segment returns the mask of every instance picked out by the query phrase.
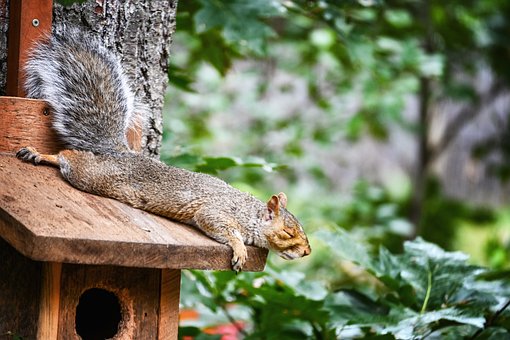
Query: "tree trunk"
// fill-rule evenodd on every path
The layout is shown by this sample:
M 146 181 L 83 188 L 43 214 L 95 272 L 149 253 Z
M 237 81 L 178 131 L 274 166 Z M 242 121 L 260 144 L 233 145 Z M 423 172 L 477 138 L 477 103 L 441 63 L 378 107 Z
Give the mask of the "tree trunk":
M 418 139 L 417 161 L 415 173 L 413 193 L 411 204 L 411 215 L 410 217 L 415 227 L 414 237 L 422 233 L 422 218 L 425 195 L 430 159 L 430 151 L 428 146 L 429 126 L 429 117 L 431 90 L 431 80 L 427 78 L 423 77 L 420 80 L 419 105 L 419 124 L 420 128 L 418 134 Z
M 9 16 L 8 10 L 9 4 L 9 0 L 0 0 L 0 95 L 6 95 L 6 90 L 5 86 L 6 82 L 7 66 L 6 59 L 7 61 L 7 35 Z
M 169 48 L 175 27 L 175 19 L 177 0 L 156 0 L 146 1 L 124 0 L 89 0 L 81 4 L 76 3 L 70 6 L 63 6 L 55 2 L 53 10 L 53 23 L 63 23 L 83 27 L 85 32 L 90 31 L 97 33 L 102 39 L 107 47 L 113 50 L 121 58 L 122 64 L 131 81 L 131 85 L 138 101 L 147 107 L 144 114 L 142 146 L 143 152 L 148 155 L 157 156 L 161 145 L 162 131 L 162 112 L 164 95 L 168 80 L 167 72 L 168 68 Z M 5 94 L 5 50 L 7 20 L 2 20 L 0 27 L 0 67 L 2 71 L 0 77 L 0 93 Z M 0 11 L 0 18 L 5 19 L 8 15 L 5 5 Z M 10 0 L 0 0 L 0 7 L 6 4 Z
M 424 203 L 426 192 L 426 188 L 430 163 L 430 149 L 428 144 L 429 138 L 429 122 L 431 106 L 432 90 L 432 79 L 422 76 L 420 80 L 419 105 L 419 123 L 417 160 L 411 204 L 411 211 L 410 218 L 415 227 L 414 237 L 422 233 L 422 222 Z M 424 32 L 423 47 L 428 54 L 434 53 L 433 38 L 433 28 L 431 20 L 431 10 L 429 0 L 426 0 L 420 3 L 420 14 Z

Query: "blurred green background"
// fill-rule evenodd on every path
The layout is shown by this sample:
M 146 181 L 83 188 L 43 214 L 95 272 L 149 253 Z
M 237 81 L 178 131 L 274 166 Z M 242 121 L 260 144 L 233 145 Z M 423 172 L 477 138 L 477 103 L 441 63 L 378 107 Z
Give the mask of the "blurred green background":
M 302 222 L 314 249 L 311 256 L 288 263 L 271 254 L 264 273 L 184 272 L 181 309 L 192 311 L 181 319 L 181 337 L 208 338 L 299 339 L 373 338 L 390 339 L 432 338 L 510 339 L 509 285 L 510 249 L 510 214 L 508 210 L 510 187 L 510 129 L 508 124 L 510 101 L 510 2 L 502 0 L 400 1 L 355 0 L 350 1 L 188 0 L 180 2 L 169 70 L 169 87 L 166 101 L 162 158 L 167 163 L 218 176 L 263 200 L 282 190 L 289 196 L 289 208 Z

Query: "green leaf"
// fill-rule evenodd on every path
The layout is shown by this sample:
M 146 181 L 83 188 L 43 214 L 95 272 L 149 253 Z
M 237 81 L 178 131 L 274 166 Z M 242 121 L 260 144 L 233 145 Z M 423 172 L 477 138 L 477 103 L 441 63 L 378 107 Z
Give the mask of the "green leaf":
M 225 41 L 236 44 L 241 49 L 245 48 L 260 55 L 265 54 L 266 44 L 267 39 L 275 34 L 269 25 L 263 22 L 261 19 L 280 15 L 284 9 L 278 2 L 269 0 L 261 0 L 257 1 L 245 0 L 232 0 L 228 1 L 212 0 L 197 0 L 201 5 L 200 10 L 194 16 L 195 29 L 197 33 L 203 33 L 215 29 L 220 30 Z
M 219 33 L 215 31 L 209 31 L 197 35 L 200 41 L 203 49 L 207 50 L 207 54 L 202 54 L 200 57 L 211 64 L 222 76 L 225 76 L 227 72 L 231 67 L 233 58 L 239 56 L 239 53 L 226 44 L 225 40 L 221 37 Z
M 377 39 L 376 43 L 377 47 L 382 50 L 388 52 L 396 53 L 400 53 L 403 51 L 403 47 L 401 41 L 392 38 L 386 37 L 381 37 Z
M 379 332 L 383 334 L 389 333 L 400 339 L 410 339 L 421 338 L 430 333 L 434 325 L 443 320 L 465 325 L 469 325 L 480 328 L 484 326 L 485 318 L 481 316 L 475 316 L 464 313 L 456 309 L 443 309 L 422 314 L 415 314 L 401 320 L 395 324 L 382 327 Z
M 329 318 L 329 312 L 323 308 L 323 301 L 314 301 L 293 293 L 285 287 L 276 288 L 265 285 L 258 288 L 251 292 L 264 300 L 257 309 L 259 314 L 260 320 L 256 334 L 265 338 L 271 338 L 271 336 L 276 336 L 288 338 L 290 332 L 294 332 L 295 328 L 290 326 L 296 326 L 295 320 L 299 320 L 321 324 L 325 324 Z M 306 336 L 306 329 L 301 328 L 301 336 Z M 274 327 L 275 320 L 278 320 L 279 327 Z M 251 303 L 256 303 L 253 299 Z
M 403 28 L 411 26 L 413 22 L 413 18 L 411 17 L 410 13 L 405 10 L 386 10 L 384 13 L 384 18 L 393 26 L 399 28 Z
M 259 157 L 249 157 L 239 163 L 244 167 L 255 168 L 262 168 L 264 171 L 269 172 L 280 170 L 285 168 L 285 165 L 274 163 L 268 162 L 264 159 Z
M 426 242 L 421 239 L 405 243 L 404 248 L 405 252 L 400 258 L 404 264 L 401 275 L 403 279 L 409 283 L 416 291 L 418 300 L 425 302 L 427 294 L 428 288 L 429 275 L 431 275 L 432 285 L 429 304 L 429 308 L 433 309 L 438 308 L 443 305 L 449 305 L 459 303 L 465 303 L 470 291 L 465 285 L 475 279 L 475 277 L 483 271 L 478 267 L 467 264 L 468 256 L 459 252 L 446 252 L 437 246 L 433 244 Z
M 432 55 L 422 55 L 419 66 L 420 74 L 426 77 L 440 77 L 443 73 L 444 65 L 444 61 L 443 56 L 437 54 Z
M 184 153 L 173 156 L 166 156 L 163 158 L 164 162 L 170 165 L 204 173 L 216 174 L 221 171 L 237 167 L 254 168 L 259 168 L 267 172 L 277 171 L 286 167 L 284 165 L 268 162 L 260 157 L 249 157 L 244 160 L 236 157 L 228 157 L 224 156 L 220 157 L 202 157 L 188 153 Z
M 183 69 L 179 67 L 174 64 L 170 63 L 168 69 L 168 74 L 169 82 L 178 88 L 184 91 L 191 92 L 196 92 L 191 86 L 194 81 L 187 72 Z
M 334 253 L 343 258 L 356 263 L 370 270 L 373 269 L 372 261 L 369 255 L 368 249 L 352 238 L 349 234 L 340 229 L 334 232 L 323 230 L 319 231 L 314 235 L 327 244 Z
M 389 308 L 376 302 L 358 291 L 344 289 L 329 296 L 324 306 L 330 311 L 332 320 L 337 326 L 350 324 L 354 324 L 361 327 L 383 324 L 393 321 L 398 321 L 389 316 Z
M 310 33 L 310 42 L 315 46 L 322 49 L 328 49 L 332 47 L 336 40 L 336 38 L 333 30 L 327 29 L 316 29 Z
M 215 174 L 219 171 L 228 169 L 229 168 L 237 166 L 238 162 L 234 158 L 222 157 L 204 157 L 202 164 L 197 165 L 196 171 L 206 173 L 211 173 Z
M 275 278 L 286 284 L 288 287 L 292 287 L 297 295 L 300 295 L 312 300 L 318 301 L 323 300 L 327 296 L 328 292 L 324 284 L 320 282 L 307 280 L 305 274 L 301 272 L 297 272 L 285 271 L 279 272 L 271 271 L 271 275 Z
M 198 164 L 202 163 L 202 158 L 199 156 L 192 154 L 187 153 L 183 153 L 175 156 L 167 156 L 163 158 L 163 160 L 166 164 L 171 165 L 177 167 L 189 169 L 194 170 Z
M 476 339 L 485 340 L 500 340 L 504 339 L 506 340 L 510 339 L 510 331 L 507 329 L 500 327 L 492 327 L 486 329 L 478 335 Z

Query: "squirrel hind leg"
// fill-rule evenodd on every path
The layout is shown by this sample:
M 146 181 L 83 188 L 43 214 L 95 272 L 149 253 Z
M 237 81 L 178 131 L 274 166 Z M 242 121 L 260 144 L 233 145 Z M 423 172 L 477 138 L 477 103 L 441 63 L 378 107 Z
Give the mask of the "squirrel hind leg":
M 60 167 L 60 163 L 58 159 L 58 155 L 40 154 L 35 148 L 31 147 L 23 147 L 16 153 L 16 157 L 26 162 L 31 162 L 35 165 L 43 164 L 50 165 L 56 167 Z

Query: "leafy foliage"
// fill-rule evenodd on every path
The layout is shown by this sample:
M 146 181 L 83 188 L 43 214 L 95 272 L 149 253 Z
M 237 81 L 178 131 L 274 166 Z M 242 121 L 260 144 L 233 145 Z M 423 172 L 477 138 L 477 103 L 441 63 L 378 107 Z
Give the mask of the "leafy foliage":
M 267 41 L 277 34 L 284 35 L 295 43 L 310 41 L 312 45 L 293 56 L 291 61 L 282 60 L 282 67 L 296 73 L 306 73 L 311 94 L 319 106 L 325 109 L 333 109 L 322 84 L 323 79 L 316 77 L 317 71 L 328 74 L 326 86 L 344 89 L 357 83 L 362 86 L 365 96 L 357 115 L 351 118 L 347 124 L 345 133 L 354 138 L 366 128 L 375 136 L 382 138 L 387 137 L 386 122 L 401 119 L 400 114 L 404 104 L 404 96 L 417 90 L 417 82 L 410 77 L 416 71 L 434 75 L 441 71 L 441 61 L 435 57 L 428 58 L 422 51 L 416 41 L 401 43 L 389 37 L 381 37 L 376 45 L 363 34 L 363 30 L 373 26 L 377 21 L 377 10 L 363 7 L 355 2 L 340 4 L 328 1 L 320 3 L 293 1 L 288 2 L 235 0 L 226 2 L 214 1 L 190 1 L 180 5 L 178 16 L 178 28 L 193 33 L 184 39 L 194 41 L 186 62 L 188 72 L 195 70 L 204 61 L 210 63 L 223 75 L 231 67 L 233 58 L 249 55 L 256 56 L 269 56 L 278 62 L 282 51 L 274 48 L 267 50 Z M 398 19 L 406 14 L 389 12 L 388 16 L 393 24 L 406 26 L 405 19 Z M 177 76 L 174 82 L 171 75 L 170 81 L 184 89 Z M 289 20 L 277 21 L 284 14 Z M 327 19 L 334 16 L 335 21 Z
M 377 138 L 386 139 L 393 124 L 418 132 L 424 131 L 410 123 L 403 113 L 408 95 L 421 94 L 423 79 L 434 81 L 433 101 L 442 98 L 473 104 L 480 102 L 474 85 L 469 78 L 483 65 L 489 66 L 497 74 L 506 75 L 508 66 L 501 56 L 507 54 L 508 44 L 505 38 L 508 28 L 509 6 L 503 0 L 472 1 L 451 0 L 446 4 L 440 1 L 419 2 L 402 0 L 383 1 L 306 1 L 302 0 L 280 1 L 250 1 L 244 0 L 214 1 L 196 0 L 180 3 L 178 14 L 178 33 L 190 48 L 185 60 L 173 61 L 172 68 L 178 63 L 190 74 L 194 74 L 204 62 L 211 64 L 222 76 L 231 69 L 233 60 L 252 56 L 269 58 L 277 67 L 307 80 L 310 98 L 320 109 L 333 115 L 342 109 L 338 104 L 339 93 L 351 98 L 362 94 L 362 98 L 356 106 L 354 115 L 333 119 L 334 125 L 318 126 L 314 135 L 326 141 L 335 140 L 340 135 L 354 140 L 367 133 Z M 503 156 L 508 154 L 506 128 L 502 126 L 501 138 L 494 138 L 480 144 L 475 155 L 481 156 L 496 148 Z M 170 82 L 184 90 L 192 89 L 190 77 L 183 83 L 180 73 L 170 77 Z M 491 165 L 494 172 L 505 178 L 509 175 L 505 162 Z M 507 83 L 508 77 L 502 76 L 501 80 Z M 261 84 L 261 92 L 268 86 Z M 458 77 L 464 72 L 468 77 Z
M 319 236 L 337 256 L 354 262 L 371 274 L 384 288 L 381 294 L 345 288 L 329 291 L 322 282 L 308 280 L 303 273 L 281 271 L 271 268 L 261 273 L 244 273 L 238 276 L 229 272 L 186 272 L 184 286 L 189 292 L 183 296 L 206 296 L 199 300 L 184 300 L 183 303 L 203 311 L 230 313 L 233 304 L 242 309 L 249 327 L 244 330 L 246 338 L 290 339 L 303 338 L 333 339 L 339 337 L 368 337 L 379 336 L 391 339 L 440 338 L 470 337 L 476 335 L 481 338 L 491 334 L 510 335 L 505 305 L 510 295 L 509 281 L 483 279 L 491 273 L 486 269 L 468 264 L 466 255 L 458 252 L 446 252 L 437 246 L 420 239 L 404 243 L 404 252 L 398 256 L 381 247 L 378 256 L 370 256 L 368 250 L 354 240 L 345 232 L 332 232 L 320 231 Z
M 366 182 L 358 182 L 353 189 L 353 197 L 342 205 L 341 210 L 338 206 L 332 206 L 327 210 L 323 208 L 323 213 L 337 225 L 354 233 L 365 234 L 364 240 L 377 245 L 382 244 L 391 249 L 400 251 L 403 240 L 411 236 L 414 228 L 405 215 L 405 206 L 408 199 L 408 195 L 398 199 L 391 197 L 389 191 L 380 186 L 371 185 Z
M 244 167 L 245 168 L 259 168 L 267 172 L 275 171 L 283 168 L 285 166 L 274 163 L 270 163 L 260 158 L 253 157 L 243 160 L 236 157 L 202 157 L 197 155 L 185 153 L 182 153 L 175 156 L 166 156 L 162 159 L 168 164 L 179 167 L 186 168 L 193 171 L 212 174 L 216 174 L 220 171 L 226 170 L 232 168 Z
M 196 1 L 188 1 L 180 3 L 177 18 L 177 25 L 183 31 L 193 33 L 185 38 L 195 41 L 190 52 L 190 58 L 187 66 L 192 69 L 197 67 L 198 63 L 204 60 L 212 64 L 223 76 L 232 64 L 232 59 L 238 56 L 252 53 L 258 55 L 266 54 L 267 47 L 267 40 L 275 34 L 272 28 L 264 22 L 265 19 L 281 15 L 283 7 L 276 1 L 265 0 L 257 1 L 242 0 L 228 1 L 214 0 L 216 1 L 198 0 Z M 178 82 L 174 82 L 170 75 L 170 81 L 184 89 Z M 208 53 L 201 53 L 206 49 Z
M 452 243 L 460 224 L 467 222 L 475 223 L 480 226 L 493 222 L 495 218 L 494 214 L 489 208 L 472 206 L 457 199 L 446 197 L 441 191 L 441 187 L 439 183 L 436 179 L 429 179 L 427 182 L 424 201 L 423 215 L 420 222 L 422 231 L 421 235 L 429 241 L 437 244 L 445 248 L 451 248 Z
M 256 1 L 243 0 L 235 1 L 217 1 L 199 0 L 201 7 L 193 17 L 195 30 L 198 34 L 203 33 L 215 28 L 219 28 L 223 38 L 229 46 L 235 45 L 239 49 L 245 48 L 259 54 L 264 54 L 265 46 L 268 38 L 274 34 L 273 30 L 266 24 L 260 20 L 280 14 L 282 10 L 281 5 L 277 2 L 268 0 Z
M 491 339 L 510 337 L 508 271 L 495 272 L 470 264 L 465 254 L 447 251 L 421 239 L 403 243 L 420 225 L 423 238 L 450 249 L 459 226 L 467 221 L 482 224 L 495 218 L 490 211 L 470 207 L 456 200 L 445 198 L 438 182 L 431 181 L 423 185 L 421 222 L 414 225 L 409 220 L 410 201 L 409 192 L 395 199 L 387 190 L 363 183 L 357 185 L 350 201 L 338 201 L 332 182 L 321 165 L 320 157 L 329 157 L 340 139 L 354 142 L 367 135 L 385 142 L 397 128 L 427 139 L 427 128 L 418 125 L 404 112 L 411 96 L 416 96 L 426 104 L 442 98 L 471 105 L 480 103 L 472 77 L 480 67 L 488 67 L 501 75 L 508 66 L 499 56 L 507 50 L 508 5 L 499 0 L 470 1 L 346 1 L 324 0 L 257 1 L 239 0 L 219 1 L 191 0 L 179 3 L 176 41 L 187 48 L 172 60 L 169 82 L 185 92 L 170 92 L 174 106 L 168 124 L 175 135 L 165 134 L 165 142 L 172 145 L 173 153 L 164 157 L 168 163 L 204 172 L 235 177 L 247 186 L 262 182 L 251 170 L 280 170 L 295 187 L 295 178 L 313 177 L 313 190 L 306 188 L 296 211 L 307 220 L 313 244 L 314 254 L 303 262 L 286 266 L 276 260 L 264 273 L 245 273 L 235 276 L 231 273 L 186 272 L 183 284 L 183 304 L 200 312 L 203 317 L 196 322 L 184 322 L 182 335 L 210 337 L 199 332 L 211 325 L 227 323 L 236 325 L 246 338 L 291 339 L 301 338 L 448 339 L 470 338 Z M 270 161 L 203 156 L 212 140 L 222 140 L 213 117 L 230 106 L 236 107 L 232 120 L 249 120 L 239 139 L 243 143 L 229 144 L 229 154 L 260 154 Z M 288 116 L 280 116 L 277 109 L 260 109 L 259 102 L 270 92 L 294 94 L 295 82 L 273 85 L 269 69 L 277 69 L 304 82 L 305 91 L 301 92 L 312 104 L 305 107 L 296 106 Z M 220 79 L 233 69 L 234 62 L 248 57 L 258 61 L 248 65 L 236 63 L 244 72 L 263 74 L 251 83 L 242 83 L 248 97 L 230 89 L 218 94 Z M 504 268 L 508 257 L 508 246 L 496 238 L 486 252 L 496 268 Z M 479 145 L 473 154 L 482 160 L 499 148 L 504 151 L 507 139 L 498 136 Z M 495 157 L 494 170 L 505 176 L 506 160 Z M 286 139 L 275 148 L 266 147 L 275 140 L 274 131 L 285 133 Z M 425 157 L 432 158 L 441 154 L 441 149 L 427 149 Z M 249 108 L 250 118 L 243 117 L 243 108 Z M 309 155 L 318 150 L 326 151 L 313 158 Z M 448 148 L 448 143 L 439 142 L 439 148 Z M 299 168 L 291 166 L 294 159 L 299 161 Z

